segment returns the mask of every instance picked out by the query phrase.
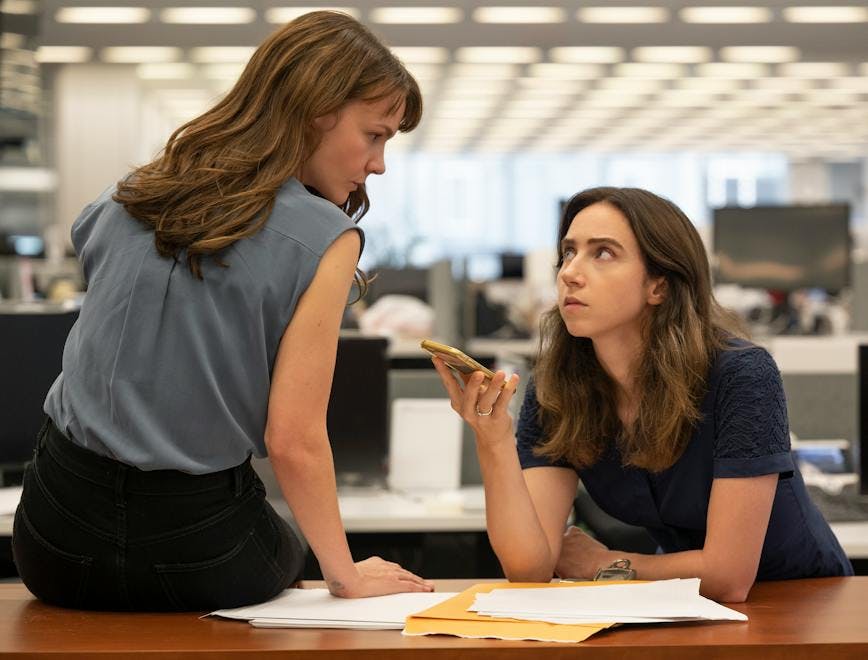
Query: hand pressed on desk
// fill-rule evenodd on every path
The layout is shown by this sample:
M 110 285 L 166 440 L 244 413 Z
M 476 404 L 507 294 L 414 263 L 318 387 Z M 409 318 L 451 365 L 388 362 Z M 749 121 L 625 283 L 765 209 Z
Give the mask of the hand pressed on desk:
M 563 537 L 560 555 L 555 570 L 556 574 L 563 578 L 571 578 L 592 579 L 599 569 L 609 565 L 613 560 L 614 554 L 604 545 L 577 527 L 570 525 Z

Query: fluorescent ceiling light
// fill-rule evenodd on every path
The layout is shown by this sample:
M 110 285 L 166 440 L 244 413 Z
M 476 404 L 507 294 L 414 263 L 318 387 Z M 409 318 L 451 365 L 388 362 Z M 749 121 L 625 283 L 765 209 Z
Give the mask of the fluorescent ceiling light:
M 234 47 L 217 46 L 213 47 L 198 47 L 190 49 L 190 56 L 193 61 L 199 63 L 246 63 L 255 51 L 255 47 Z
M 578 9 L 576 15 L 579 20 L 588 23 L 663 23 L 669 20 L 669 11 L 663 7 L 641 7 L 637 6 L 627 7 L 599 7 L 587 7 Z
M 553 80 L 585 80 L 601 78 L 604 74 L 604 67 L 596 64 L 571 64 L 549 63 L 534 64 L 530 66 L 528 71 L 529 75 L 538 79 Z
M 358 9 L 352 7 L 334 6 L 323 5 L 325 6 L 273 7 L 265 10 L 265 18 L 267 22 L 274 24 L 282 24 L 287 23 L 303 15 L 314 11 L 327 10 L 338 11 L 347 14 L 357 19 L 361 16 Z
M 144 63 L 167 62 L 177 61 L 181 56 L 181 49 L 174 47 L 108 47 L 102 49 L 100 52 L 101 59 L 105 62 L 112 63 Z
M 147 22 L 150 18 L 151 13 L 149 9 L 142 7 L 84 7 L 60 7 L 55 14 L 55 21 L 59 23 L 108 24 L 135 24 Z
M 202 72 L 205 77 L 212 80 L 236 80 L 241 74 L 245 68 L 245 64 L 233 63 L 222 63 L 218 64 L 213 64 L 202 66 Z
M 703 76 L 719 78 L 744 79 L 751 79 L 768 75 L 769 68 L 766 64 L 750 63 L 724 63 L 716 62 L 698 65 L 697 72 Z
M 682 77 L 686 70 L 684 65 L 669 63 L 624 63 L 613 66 L 613 74 L 620 76 L 643 78 L 650 78 L 669 79 Z
M 810 78 L 818 78 L 822 79 L 847 75 L 849 68 L 847 64 L 832 62 L 797 62 L 783 64 L 778 67 L 780 73 L 787 76 Z
M 731 24 L 756 23 L 766 23 L 772 21 L 772 12 L 768 7 L 746 6 L 711 6 L 709 7 L 688 7 L 681 10 L 679 16 L 683 22 L 690 23 Z
M 530 93 L 537 94 L 541 93 L 550 94 L 573 94 L 586 88 L 586 83 L 582 80 L 563 80 L 555 79 L 522 77 L 515 80 L 518 86 L 523 89 L 523 93 Z
M 844 90 L 857 93 L 868 93 L 868 77 L 844 77 L 835 79 L 829 81 L 831 88 L 838 90 Z
M 374 22 L 382 24 L 450 24 L 462 22 L 464 15 L 463 10 L 457 7 L 377 7 L 370 10 L 369 19 Z
M 655 46 L 653 47 L 640 47 L 633 49 L 632 54 L 634 60 L 640 62 L 679 63 L 700 63 L 707 62 L 713 58 L 711 48 L 699 46 Z
M 618 78 L 607 78 L 599 81 L 598 85 L 598 89 L 642 92 L 656 92 L 663 88 L 663 82 L 658 79 L 648 79 L 628 77 L 620 77 Z
M 424 64 L 439 64 L 447 62 L 449 55 L 448 49 L 443 47 L 431 47 L 416 46 L 412 47 L 391 47 L 392 53 L 405 63 Z
M 784 17 L 788 22 L 803 23 L 840 23 L 863 22 L 868 21 L 868 8 L 857 6 L 800 6 L 798 7 L 784 7 L 783 12 Z
M 549 57 L 553 62 L 564 63 L 613 63 L 623 61 L 625 54 L 624 49 L 617 47 L 556 47 L 549 50 Z
M 492 63 L 498 64 L 502 63 L 525 64 L 538 62 L 541 58 L 541 49 L 534 47 L 461 47 L 456 50 L 455 56 L 457 61 L 465 63 L 483 64 Z
M 813 89 L 813 84 L 811 80 L 807 78 L 770 77 L 768 78 L 758 78 L 753 81 L 755 88 L 766 90 L 774 90 L 786 92 L 798 92 Z
M 0 33 L 0 48 L 5 49 L 19 49 L 23 48 L 26 41 L 25 35 L 11 32 Z
M 534 24 L 559 23 L 565 22 L 567 17 L 565 10 L 559 7 L 547 6 L 486 6 L 475 9 L 472 14 L 473 20 L 480 23 Z
M 170 7 L 160 11 L 160 20 L 165 23 L 182 24 L 245 24 L 253 22 L 256 18 L 256 11 L 248 7 Z
M 738 63 L 780 63 L 796 61 L 800 56 L 799 48 L 788 46 L 731 46 L 720 49 L 720 56 L 724 61 Z
M 36 61 L 43 64 L 56 63 L 82 63 L 91 60 L 92 48 L 84 46 L 39 46 L 36 52 Z
M 141 79 L 166 80 L 170 80 L 187 79 L 192 78 L 195 72 L 195 67 L 187 63 L 147 63 L 138 65 L 136 69 L 137 76 Z
M 435 64 L 407 64 L 406 67 L 411 74 L 418 82 L 435 80 L 439 80 L 442 76 L 443 72 L 441 67 Z
M 450 75 L 457 77 L 487 79 L 513 79 L 516 75 L 518 71 L 518 67 L 513 64 L 481 64 L 459 63 L 453 65 L 450 69 Z
M 37 3 L 33 0 L 0 0 L 0 11 L 8 14 L 27 15 L 36 14 L 38 11 Z
M 685 78 L 674 81 L 678 89 L 689 90 L 717 92 L 728 92 L 738 90 L 741 86 L 740 80 L 724 78 L 699 77 L 697 78 Z

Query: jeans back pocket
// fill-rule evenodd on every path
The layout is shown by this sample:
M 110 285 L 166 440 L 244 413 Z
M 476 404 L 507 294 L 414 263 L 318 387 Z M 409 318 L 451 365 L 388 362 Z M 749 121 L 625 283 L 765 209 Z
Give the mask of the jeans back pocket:
M 73 608 L 86 606 L 87 590 L 93 558 L 68 552 L 55 546 L 47 540 L 37 531 L 28 517 L 22 504 L 17 509 L 13 526 L 12 546 L 14 561 L 22 581 L 35 596 L 46 603 Z
M 173 564 L 158 564 L 154 566 L 167 599 L 178 611 L 198 611 L 237 607 L 265 601 L 272 597 L 285 587 L 286 577 L 271 557 L 258 536 L 255 526 L 242 540 L 228 551 L 214 558 L 197 562 Z

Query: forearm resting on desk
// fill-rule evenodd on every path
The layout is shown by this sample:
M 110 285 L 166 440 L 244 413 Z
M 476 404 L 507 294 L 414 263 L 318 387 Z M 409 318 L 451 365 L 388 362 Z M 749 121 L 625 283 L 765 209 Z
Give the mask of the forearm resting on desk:
M 319 562 L 323 575 L 332 591 L 338 595 L 359 580 L 359 575 L 348 546 L 339 510 L 332 456 L 327 437 L 316 440 L 295 442 L 285 450 L 277 443 L 270 443 L 269 456 L 279 485 L 296 521 Z

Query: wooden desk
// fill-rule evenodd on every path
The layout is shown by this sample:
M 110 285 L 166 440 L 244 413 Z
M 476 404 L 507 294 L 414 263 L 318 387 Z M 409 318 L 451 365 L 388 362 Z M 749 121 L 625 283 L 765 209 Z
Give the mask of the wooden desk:
M 226 660 L 238 658 L 287 658 L 404 660 L 453 658 L 583 658 L 661 660 L 686 660 L 695 658 L 782 659 L 786 660 L 868 658 L 868 576 L 761 583 L 754 587 L 749 602 L 733 607 L 749 615 L 749 622 L 729 622 L 626 626 L 597 634 L 580 645 L 459 639 L 445 636 L 408 638 L 395 631 L 285 630 L 254 629 L 246 623 L 211 619 L 200 620 L 195 614 L 132 614 L 81 612 L 54 608 L 35 601 L 21 585 L 0 585 L 0 657 L 31 658 L 47 657 L 116 659 Z M 459 591 L 474 582 L 466 580 L 442 580 L 437 583 L 440 590 Z

